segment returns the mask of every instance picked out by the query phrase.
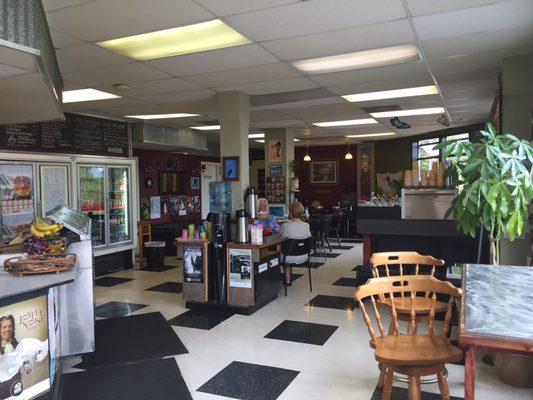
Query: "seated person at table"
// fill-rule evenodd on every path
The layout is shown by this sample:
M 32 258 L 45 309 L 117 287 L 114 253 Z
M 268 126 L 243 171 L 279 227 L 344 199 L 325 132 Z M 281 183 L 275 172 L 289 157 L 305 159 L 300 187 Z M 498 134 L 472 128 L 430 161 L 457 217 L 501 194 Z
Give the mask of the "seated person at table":
M 279 232 L 280 228 L 279 224 L 274 216 L 269 215 L 268 205 L 268 201 L 264 198 L 260 198 L 258 201 L 258 218 L 261 223 L 264 230 L 268 229 L 272 233 L 274 234 Z
M 305 239 L 311 237 L 311 233 L 309 224 L 301 220 L 302 215 L 304 214 L 305 210 L 302 204 L 298 202 L 295 202 L 290 205 L 289 213 L 290 211 L 290 221 L 282 224 L 280 233 L 289 239 Z M 297 256 L 285 256 L 285 264 L 302 264 L 308 261 L 308 254 Z M 291 284 L 290 280 L 291 274 L 291 267 L 285 267 L 285 277 L 287 284 Z

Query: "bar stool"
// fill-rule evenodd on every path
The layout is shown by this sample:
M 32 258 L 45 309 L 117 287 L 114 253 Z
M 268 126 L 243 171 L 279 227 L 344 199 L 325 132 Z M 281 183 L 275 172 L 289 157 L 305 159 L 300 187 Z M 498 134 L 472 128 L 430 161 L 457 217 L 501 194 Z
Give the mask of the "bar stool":
M 142 266 L 144 255 L 144 243 L 147 242 L 152 241 L 151 221 L 148 220 L 144 221 L 137 221 L 137 232 L 139 251 L 139 266 Z M 146 236 L 148 240 L 144 240 Z

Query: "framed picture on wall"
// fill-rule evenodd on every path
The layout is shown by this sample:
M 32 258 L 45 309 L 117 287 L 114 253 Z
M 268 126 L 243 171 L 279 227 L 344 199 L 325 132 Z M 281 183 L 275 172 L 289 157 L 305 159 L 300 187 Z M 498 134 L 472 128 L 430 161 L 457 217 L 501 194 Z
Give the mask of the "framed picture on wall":
M 325 160 L 323 161 L 312 161 L 310 167 L 310 184 L 338 184 L 338 160 Z
M 270 176 L 282 176 L 282 165 L 271 165 L 270 168 Z
M 200 189 L 200 178 L 198 177 L 191 177 L 191 188 L 192 190 L 196 190 Z
M 223 181 L 239 181 L 239 157 L 223 157 Z
M 282 161 L 282 144 L 280 140 L 268 140 L 268 161 L 271 162 Z

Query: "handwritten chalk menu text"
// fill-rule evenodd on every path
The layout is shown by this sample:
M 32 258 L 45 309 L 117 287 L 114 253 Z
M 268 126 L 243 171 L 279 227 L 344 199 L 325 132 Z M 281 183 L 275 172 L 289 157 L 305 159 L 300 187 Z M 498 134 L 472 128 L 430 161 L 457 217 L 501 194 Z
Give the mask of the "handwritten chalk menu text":
M 54 121 L 32 124 L 21 124 L 0 126 L 0 148 L 10 150 L 44 152 L 113 156 L 128 156 L 128 146 L 127 123 L 75 114 L 65 113 L 66 121 Z

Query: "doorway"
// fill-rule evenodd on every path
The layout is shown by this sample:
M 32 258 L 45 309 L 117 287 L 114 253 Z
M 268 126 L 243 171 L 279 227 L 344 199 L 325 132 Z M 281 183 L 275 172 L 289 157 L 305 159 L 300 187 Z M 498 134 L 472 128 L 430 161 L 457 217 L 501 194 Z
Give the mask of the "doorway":
M 219 181 L 222 179 L 221 170 L 221 164 L 213 162 L 201 162 L 201 211 L 202 219 L 206 218 L 209 211 L 209 182 Z

